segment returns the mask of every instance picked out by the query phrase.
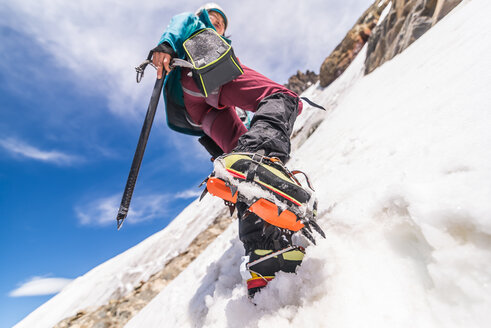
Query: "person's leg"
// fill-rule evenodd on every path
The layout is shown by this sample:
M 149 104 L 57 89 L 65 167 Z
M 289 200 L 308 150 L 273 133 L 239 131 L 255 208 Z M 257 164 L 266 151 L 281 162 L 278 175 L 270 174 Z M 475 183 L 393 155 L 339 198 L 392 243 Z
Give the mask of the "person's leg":
M 183 79 L 183 84 L 186 107 L 193 120 L 202 125 L 203 130 L 227 153 L 234 151 L 241 151 L 254 152 L 261 149 L 265 150 L 267 156 L 275 156 L 285 161 L 289 157 L 290 147 L 290 137 L 296 117 L 301 109 L 296 94 L 247 67 L 243 67 L 245 73 L 233 81 L 222 86 L 219 97 L 219 103 L 216 107 L 226 107 L 220 110 L 211 107 L 199 92 L 192 79 L 187 76 Z M 246 254 L 249 258 L 249 264 L 273 252 L 279 251 L 293 245 L 291 239 L 292 232 L 282 230 L 267 223 L 257 216 L 248 212 L 248 205 L 238 202 L 237 207 L 239 219 L 239 238 L 243 242 Z M 302 261 L 303 253 L 297 249 L 293 249 L 254 265 L 250 269 L 247 284 L 250 297 L 266 285 L 278 271 L 293 272 Z M 236 113 L 235 106 L 255 113 L 249 132 Z
M 302 103 L 298 101 L 298 96 L 290 90 L 247 67 L 243 66 L 244 74 L 232 81 L 222 86 L 216 106 L 224 109 L 218 110 L 210 106 L 210 101 L 201 94 L 192 77 L 188 76 L 189 70 L 183 69 L 181 77 L 185 105 L 192 120 L 197 124 L 203 124 L 203 129 L 227 154 L 233 150 L 238 151 L 256 152 L 260 149 L 264 150 L 268 156 L 275 156 L 284 161 L 288 160 L 290 149 L 290 137 L 296 117 L 302 108 Z M 248 132 L 235 111 L 235 107 L 250 111 L 256 112 L 251 122 L 251 127 Z
M 189 71 L 191 70 L 183 68 L 181 72 L 181 82 L 183 90 L 183 94 L 185 107 L 188 114 L 192 121 L 196 124 L 201 125 L 204 117 L 212 108 L 209 104 L 206 103 L 206 100 L 196 85 L 192 77 L 188 76 Z
M 242 276 L 247 280 L 248 296 L 252 297 L 259 291 L 266 286 L 268 282 L 274 279 L 276 273 L 279 271 L 294 273 L 303 260 L 303 250 L 299 248 L 287 249 L 289 247 L 294 247 L 292 240 L 292 232 L 285 231 L 278 228 L 267 223 L 254 214 L 247 212 L 247 205 L 241 203 L 237 204 L 239 227 L 239 238 L 243 244 L 245 249 L 246 259 L 246 264 L 250 265 L 249 269 L 241 272 Z M 269 254 L 280 251 L 277 256 L 266 258 Z
M 183 89 L 184 101 L 186 109 L 190 117 L 195 124 L 199 124 L 203 130 L 224 152 L 229 153 L 236 147 L 239 137 L 248 131 L 238 116 L 234 108 L 230 106 L 225 106 L 220 109 L 213 108 L 207 101 L 208 99 L 201 94 L 193 79 L 187 74 L 189 70 L 182 69 L 181 81 Z
M 238 116 L 235 109 L 231 107 L 227 107 L 220 110 L 214 109 L 209 110 L 203 119 L 202 127 L 206 134 L 210 136 L 222 149 L 226 153 L 230 153 L 236 147 L 239 137 L 246 133 L 247 129 Z
M 289 158 L 290 148 L 290 138 L 297 115 L 301 112 L 302 104 L 298 99 L 297 95 L 285 87 L 276 83 L 255 71 L 243 65 L 244 73 L 236 79 L 222 86 L 219 100 L 221 105 L 230 106 L 236 106 L 245 110 L 256 112 L 251 122 L 251 128 L 238 139 L 237 146 L 233 151 L 244 152 L 255 152 L 263 148 L 267 156 L 275 156 L 285 161 Z
M 242 64 L 242 66 L 244 73 L 232 81 L 222 86 L 220 91 L 219 100 L 220 105 L 238 107 L 244 110 L 256 112 L 262 100 L 271 95 L 278 93 L 285 93 L 295 98 L 299 97 L 294 92 L 283 86 L 273 81 L 252 69 Z
M 294 123 L 298 114 L 298 98 L 295 98 L 288 94 L 282 93 L 277 93 L 264 98 L 259 104 L 258 109 L 251 121 L 251 126 L 248 132 L 241 136 L 234 151 L 239 152 L 256 152 L 260 150 L 264 150 L 266 156 L 277 157 L 285 163 L 289 157 L 291 148 L 290 139 L 293 129 Z

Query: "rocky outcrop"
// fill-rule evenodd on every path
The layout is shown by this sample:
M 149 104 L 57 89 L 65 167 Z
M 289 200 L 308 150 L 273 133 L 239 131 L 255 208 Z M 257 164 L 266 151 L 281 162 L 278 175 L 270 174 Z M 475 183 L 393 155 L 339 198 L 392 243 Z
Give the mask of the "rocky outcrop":
M 228 227 L 232 220 L 228 212 L 228 208 L 224 210 L 207 229 L 198 235 L 193 241 L 185 252 L 180 254 L 166 263 L 163 269 L 148 280 L 139 284 L 131 293 L 122 298 L 118 299 L 112 300 L 107 304 L 95 309 L 87 309 L 79 311 L 76 315 L 65 319 L 58 323 L 54 328 L 111 328 L 122 327 L 135 315 L 153 299 L 170 282 L 176 277 L 219 235 Z
M 314 84 L 319 80 L 319 76 L 315 72 L 307 70 L 304 74 L 300 71 L 297 71 L 297 73 L 289 78 L 288 83 L 284 86 L 291 90 L 298 94 L 300 94 L 304 91 L 309 87 Z
M 421 36 L 463 0 L 391 0 L 392 4 L 389 12 L 383 22 L 374 29 L 367 45 L 367 55 L 365 63 L 365 74 L 368 74 L 384 63 L 400 53 Z
M 358 20 L 342 41 L 324 61 L 321 66 L 320 71 L 320 86 L 325 87 L 332 83 L 336 78 L 340 76 L 351 63 L 367 41 L 372 32 L 372 29 L 376 26 L 382 12 L 388 3 L 388 0 L 376 0 L 374 4 L 368 8 Z

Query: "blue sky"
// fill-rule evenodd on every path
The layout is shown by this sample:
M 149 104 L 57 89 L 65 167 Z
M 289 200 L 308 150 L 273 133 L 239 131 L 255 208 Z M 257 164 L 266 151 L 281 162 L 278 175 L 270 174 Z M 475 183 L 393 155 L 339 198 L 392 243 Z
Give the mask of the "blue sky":
M 3 225 L 0 234 L 0 253 L 2 265 L 0 280 L 0 327 L 11 326 L 50 298 L 67 280 L 76 278 L 163 228 L 188 204 L 195 199 L 199 183 L 211 170 L 210 158 L 194 138 L 178 134 L 167 129 L 161 102 L 151 133 L 128 219 L 121 231 L 116 230 L 115 217 L 127 177 L 154 81 L 153 74 L 149 71 L 140 85 L 135 84 L 134 69 L 156 43 L 172 15 L 198 8 L 201 1 L 186 1 L 167 3 L 160 1 L 127 1 L 123 4 L 110 0 L 91 0 L 61 3 L 54 0 L 10 0 L 0 5 L 0 185 L 0 212 Z M 371 2 L 366 0 L 294 1 L 258 1 L 222 3 L 230 22 L 228 33 L 232 35 L 235 52 L 245 64 L 282 83 L 298 70 L 318 70 L 323 60 L 337 44 Z

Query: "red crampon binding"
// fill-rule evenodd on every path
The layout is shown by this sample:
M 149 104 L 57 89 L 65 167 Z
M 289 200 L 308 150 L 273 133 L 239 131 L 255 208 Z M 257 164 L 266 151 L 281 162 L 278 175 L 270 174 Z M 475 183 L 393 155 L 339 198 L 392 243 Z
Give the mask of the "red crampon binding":
M 304 227 L 304 225 L 297 217 L 294 213 L 289 210 L 280 211 L 277 205 L 270 201 L 263 198 L 260 198 L 251 205 L 248 210 L 254 213 L 267 222 L 278 227 L 287 229 L 293 231 L 298 231 Z M 206 187 L 209 193 L 213 195 L 221 198 L 228 202 L 235 204 L 237 201 L 238 192 L 233 193 L 231 189 L 226 182 L 221 179 L 214 177 L 210 177 L 206 183 Z

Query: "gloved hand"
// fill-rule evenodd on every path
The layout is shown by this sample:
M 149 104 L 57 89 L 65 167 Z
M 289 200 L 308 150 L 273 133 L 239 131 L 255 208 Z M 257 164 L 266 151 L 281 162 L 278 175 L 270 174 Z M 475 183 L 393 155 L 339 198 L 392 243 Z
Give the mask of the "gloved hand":
M 153 64 L 157 67 L 157 79 L 161 79 L 163 74 L 163 70 L 164 68 L 168 74 L 171 70 L 169 66 L 170 62 L 172 58 L 170 54 L 159 52 L 155 52 L 153 55 L 152 60 Z
M 177 55 L 170 45 L 164 42 L 160 44 L 152 50 L 153 55 L 152 58 L 152 62 L 157 68 L 157 78 L 161 80 L 163 73 L 164 68 L 168 74 L 171 70 L 170 64 L 173 57 L 174 59 Z

